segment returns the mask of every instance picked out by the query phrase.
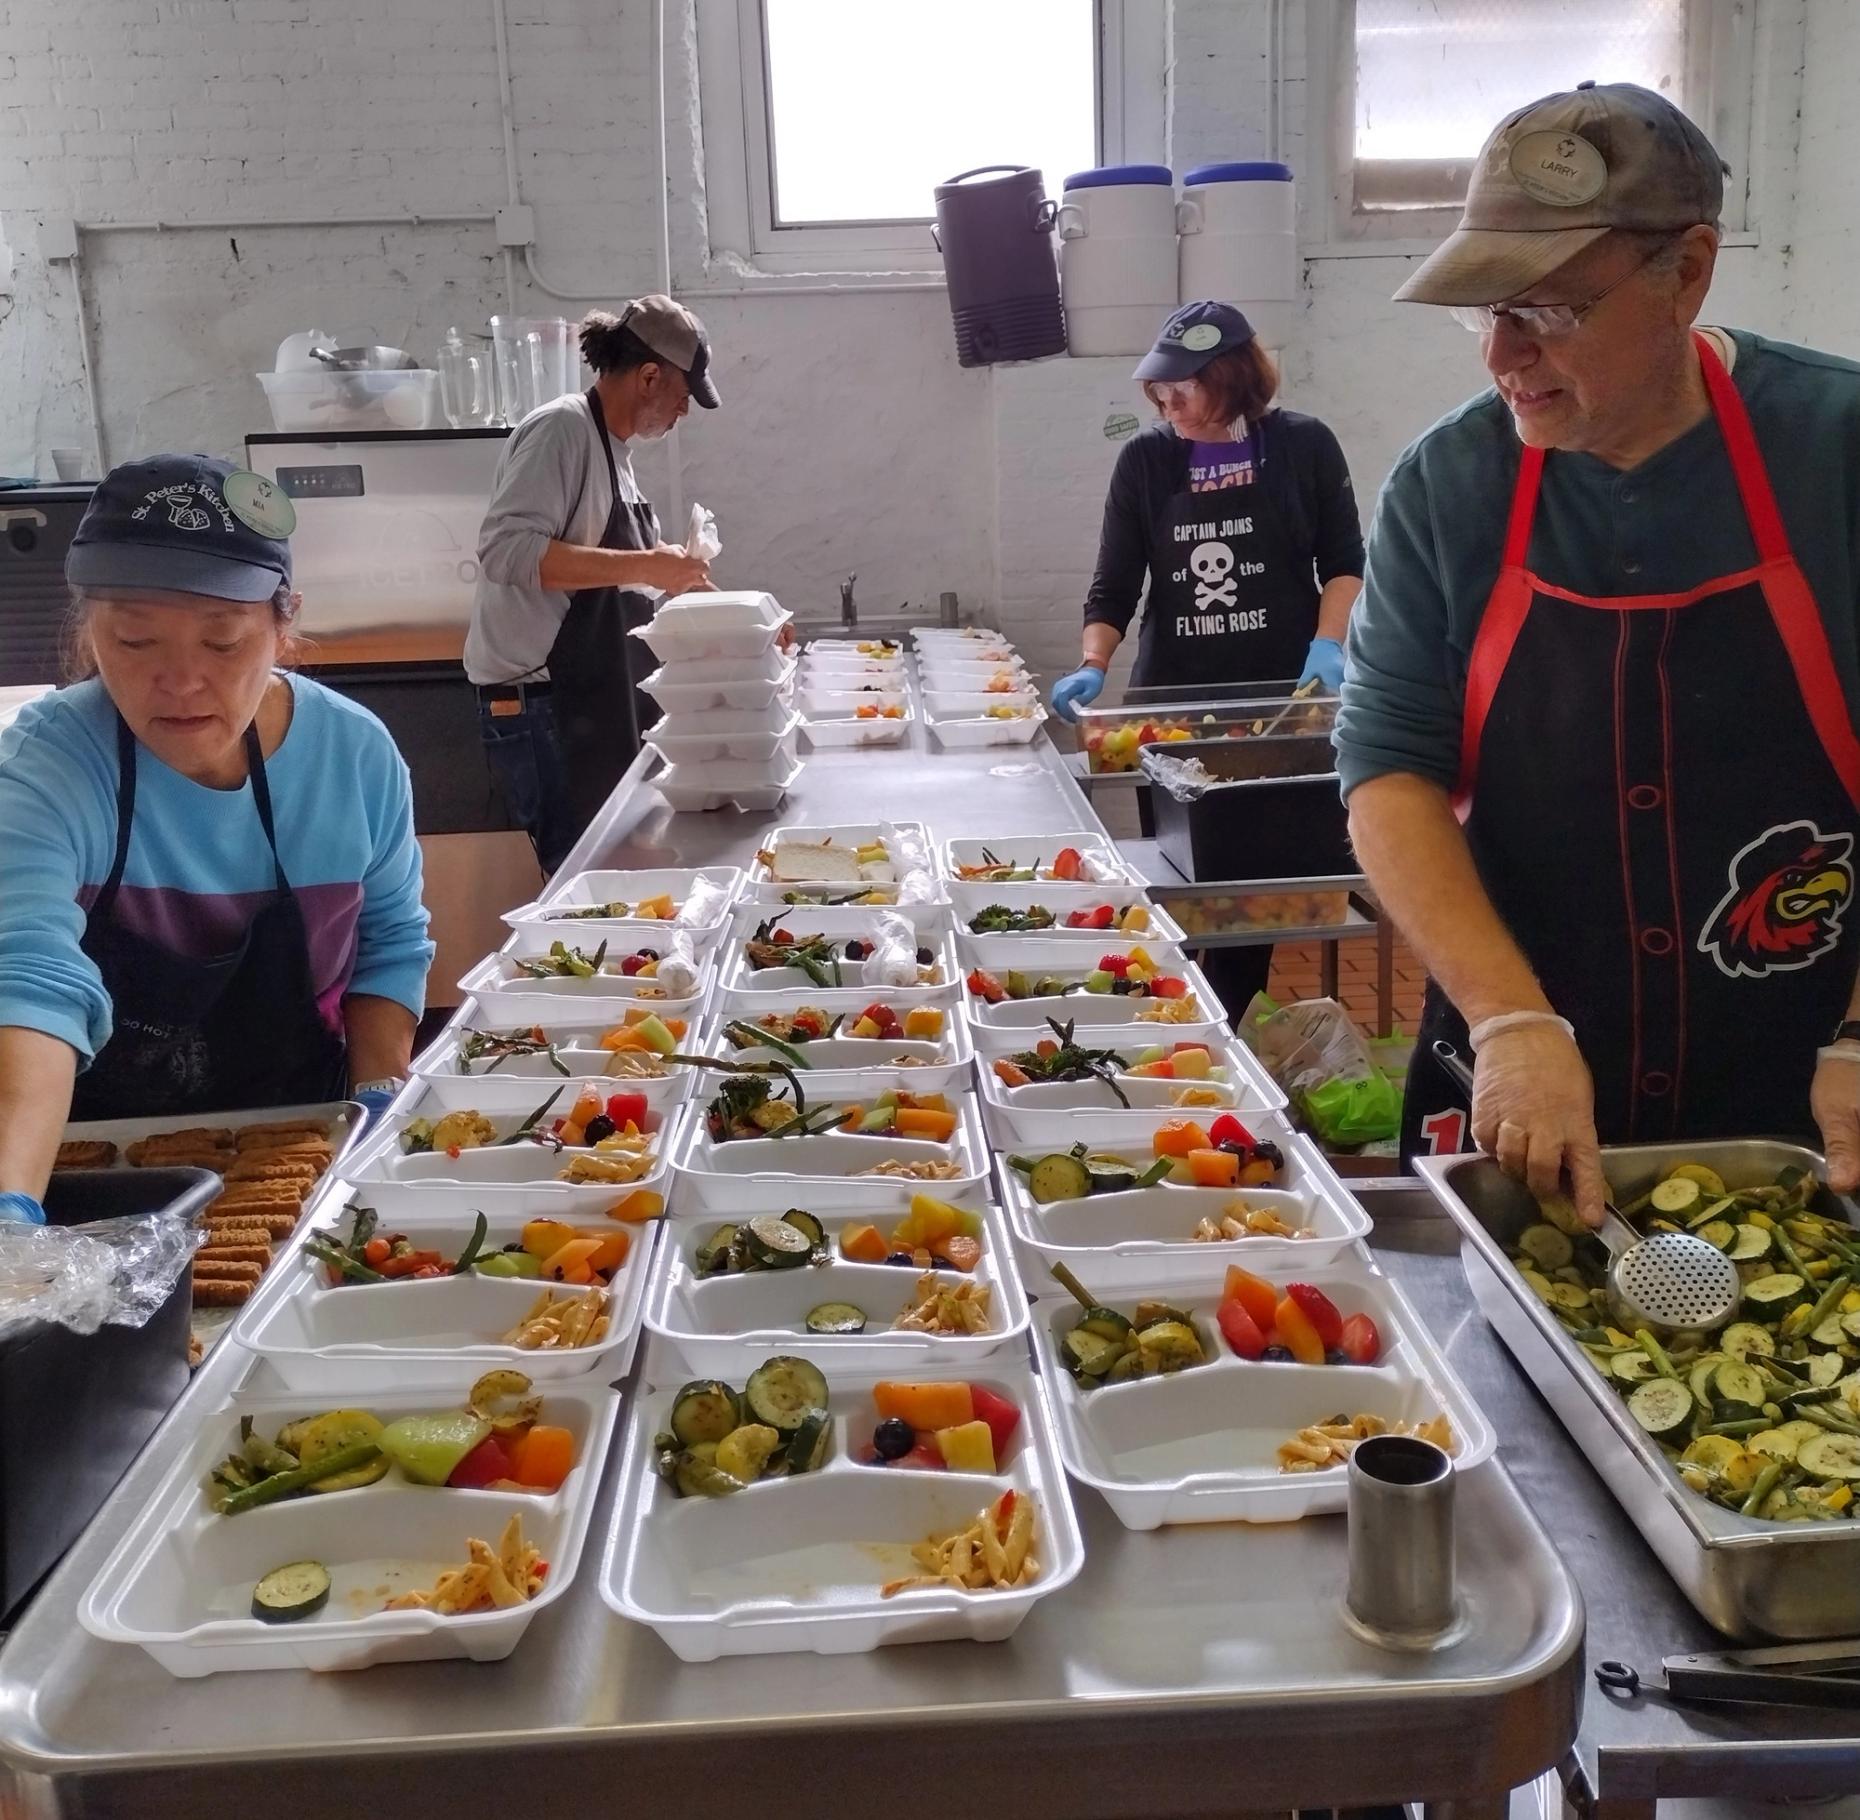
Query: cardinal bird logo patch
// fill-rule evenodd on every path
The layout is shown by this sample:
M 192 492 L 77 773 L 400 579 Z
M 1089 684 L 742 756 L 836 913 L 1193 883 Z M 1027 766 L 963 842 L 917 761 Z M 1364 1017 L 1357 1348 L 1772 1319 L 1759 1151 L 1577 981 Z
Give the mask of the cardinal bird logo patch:
M 1728 978 L 1754 978 L 1807 967 L 1839 944 L 1843 916 L 1854 893 L 1851 834 L 1825 835 L 1809 821 L 1799 821 L 1770 829 L 1742 848 L 1730 862 L 1730 885 L 1699 937 L 1698 946 Z

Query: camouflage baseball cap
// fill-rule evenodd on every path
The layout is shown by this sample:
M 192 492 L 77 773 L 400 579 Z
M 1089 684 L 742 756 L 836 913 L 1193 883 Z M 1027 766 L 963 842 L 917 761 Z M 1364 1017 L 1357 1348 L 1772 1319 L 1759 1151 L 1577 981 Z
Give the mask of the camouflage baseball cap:
M 1704 134 L 1669 100 L 1634 84 L 1587 84 L 1546 97 L 1508 116 L 1486 141 L 1470 180 L 1460 226 L 1396 291 L 1394 300 L 1443 305 L 1493 304 L 1519 296 L 1612 229 L 1659 232 L 1718 222 L 1727 167 Z

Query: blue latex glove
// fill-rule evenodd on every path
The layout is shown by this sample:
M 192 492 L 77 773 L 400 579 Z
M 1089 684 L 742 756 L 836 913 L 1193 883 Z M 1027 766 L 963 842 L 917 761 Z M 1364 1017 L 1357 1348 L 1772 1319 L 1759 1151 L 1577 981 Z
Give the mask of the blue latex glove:
M 1300 687 L 1315 679 L 1323 685 L 1324 691 L 1333 695 L 1340 693 L 1344 669 L 1344 654 L 1341 641 L 1321 636 L 1314 639 L 1309 648 L 1300 680 Z
M 17 1191 L 0 1192 L 0 1221 L 14 1221 L 27 1224 L 41 1225 L 45 1223 L 45 1212 L 40 1203 L 29 1196 Z
M 1092 703 L 1102 692 L 1105 681 L 1105 671 L 1093 665 L 1085 665 L 1060 679 L 1052 689 L 1051 700 L 1054 711 L 1068 723 L 1076 720 L 1074 708 Z
M 397 1096 L 399 1089 L 377 1088 L 368 1088 L 356 1092 L 353 1097 L 367 1112 L 367 1122 L 364 1131 L 389 1107 Z

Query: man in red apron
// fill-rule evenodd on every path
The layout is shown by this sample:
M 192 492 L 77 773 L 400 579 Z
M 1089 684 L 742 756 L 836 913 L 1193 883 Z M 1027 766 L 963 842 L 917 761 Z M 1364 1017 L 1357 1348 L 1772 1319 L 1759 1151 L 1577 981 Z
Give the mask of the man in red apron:
M 1461 1150 L 1468 1136 L 1541 1195 L 1567 1179 L 1586 1218 L 1600 1218 L 1602 1145 L 1774 1134 L 1820 1145 L 1837 1189 L 1860 1184 L 1860 1005 L 1856 1004 L 1855 836 L 1860 824 L 1856 601 L 1860 589 L 1860 367 L 1753 335 L 1694 327 L 1714 270 L 1724 167 L 1703 135 L 1665 99 L 1629 85 L 1585 86 L 1525 108 L 1497 128 L 1476 165 L 1461 228 L 1407 281 L 1398 298 L 1447 306 L 1478 335 L 1495 387 L 1431 429 L 1397 464 L 1378 507 L 1336 739 L 1357 850 L 1385 905 L 1428 962 L 1432 980 L 1410 1092 L 1403 1154 Z M 1430 1053 L 1441 1037 L 1476 1059 L 1472 1114 Z

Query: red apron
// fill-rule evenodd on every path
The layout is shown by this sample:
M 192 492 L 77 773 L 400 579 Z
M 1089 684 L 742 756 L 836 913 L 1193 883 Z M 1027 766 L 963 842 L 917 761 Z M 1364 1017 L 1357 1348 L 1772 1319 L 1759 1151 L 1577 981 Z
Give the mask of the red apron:
M 1570 1019 L 1594 1078 L 1597 1128 L 1605 1144 L 1752 1135 L 1813 1137 L 1808 1097 L 1816 1053 L 1845 1014 L 1855 975 L 1855 939 L 1849 929 L 1860 784 L 1860 746 L 1817 605 L 1792 552 L 1744 403 L 1708 340 L 1695 336 L 1711 404 L 1757 550 L 1756 564 L 1678 595 L 1585 597 L 1547 583 L 1526 564 L 1545 451 L 1523 450 L 1502 560 L 1469 660 L 1456 805 L 1483 883 L 1559 1013 Z M 1464 1024 L 1431 984 L 1404 1120 L 1403 1155 L 1467 1148 L 1463 1099 L 1430 1056 L 1436 1036 L 1464 1043 Z

